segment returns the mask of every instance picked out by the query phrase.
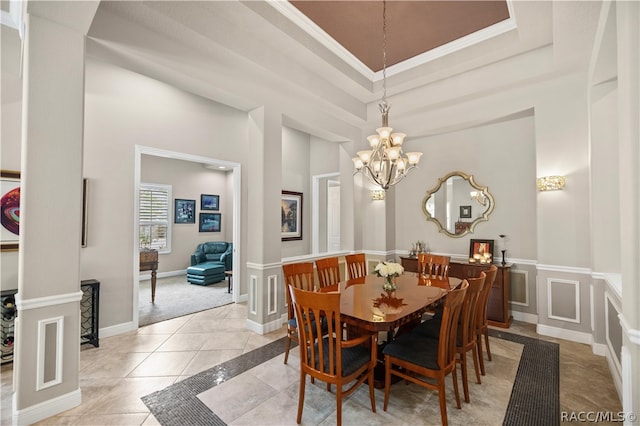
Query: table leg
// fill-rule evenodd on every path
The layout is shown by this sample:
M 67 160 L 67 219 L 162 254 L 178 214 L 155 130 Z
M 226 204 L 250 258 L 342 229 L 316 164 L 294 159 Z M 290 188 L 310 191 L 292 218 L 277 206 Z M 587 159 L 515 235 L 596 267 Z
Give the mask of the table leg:
M 157 273 L 156 270 L 152 270 L 151 273 L 151 293 L 152 303 L 154 303 L 155 299 L 156 281 L 156 277 Z
M 227 275 L 228 283 L 228 293 L 232 292 L 231 291 L 232 285 L 232 275 Z

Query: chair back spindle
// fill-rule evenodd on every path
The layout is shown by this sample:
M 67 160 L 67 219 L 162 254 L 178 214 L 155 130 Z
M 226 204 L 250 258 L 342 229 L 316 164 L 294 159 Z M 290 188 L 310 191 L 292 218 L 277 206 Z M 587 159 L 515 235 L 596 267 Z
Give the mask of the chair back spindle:
M 349 274 L 349 279 L 359 278 L 367 275 L 366 260 L 364 253 L 357 253 L 359 254 L 346 255 L 345 258 Z
M 340 275 L 338 258 L 336 257 L 329 258 L 319 259 L 315 261 L 316 265 L 316 268 L 318 275 L 320 289 L 326 287 L 333 285 L 337 285 L 341 280 Z

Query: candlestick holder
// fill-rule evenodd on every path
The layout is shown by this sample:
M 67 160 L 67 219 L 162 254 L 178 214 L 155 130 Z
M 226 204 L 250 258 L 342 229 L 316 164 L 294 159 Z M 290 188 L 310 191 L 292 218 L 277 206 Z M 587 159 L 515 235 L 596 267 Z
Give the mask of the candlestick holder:
M 506 250 L 501 250 L 502 254 L 502 263 L 503 267 L 505 264 L 506 266 L 505 255 Z

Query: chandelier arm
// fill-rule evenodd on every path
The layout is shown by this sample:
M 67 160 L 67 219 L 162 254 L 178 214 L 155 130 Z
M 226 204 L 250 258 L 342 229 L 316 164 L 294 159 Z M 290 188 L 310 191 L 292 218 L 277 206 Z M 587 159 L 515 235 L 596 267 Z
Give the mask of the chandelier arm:
M 380 186 L 382 186 L 382 182 L 375 177 L 375 175 L 372 170 L 368 165 L 365 165 L 363 169 L 363 173 L 369 180 L 371 182 Z

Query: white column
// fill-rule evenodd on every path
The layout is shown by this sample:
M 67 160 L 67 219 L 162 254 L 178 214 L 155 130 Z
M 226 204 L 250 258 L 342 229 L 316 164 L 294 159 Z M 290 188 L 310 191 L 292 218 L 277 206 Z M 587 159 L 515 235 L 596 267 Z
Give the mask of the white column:
M 80 297 L 79 261 L 82 206 L 82 171 L 85 34 L 98 5 L 87 2 L 75 9 L 72 2 L 50 3 L 29 3 L 24 44 L 23 85 L 23 124 L 21 158 L 21 216 L 17 306 L 19 314 L 16 324 L 16 357 L 14 361 L 14 424 L 29 424 L 79 405 L 81 401 L 79 385 Z M 63 24 L 64 18 L 73 21 L 72 25 Z
M 247 272 L 249 305 L 248 310 L 248 327 L 254 331 L 263 334 L 282 327 L 281 318 L 284 312 L 285 299 L 281 268 L 281 224 L 280 207 L 282 184 L 282 114 L 276 109 L 268 107 L 261 107 L 249 112 L 249 138 L 251 149 L 247 154 L 249 158 L 248 177 L 247 259 Z
M 640 266 L 637 261 L 640 256 L 640 225 L 638 221 L 638 212 L 640 208 L 640 175 L 638 171 L 640 164 L 640 105 L 640 3 L 632 1 L 616 1 L 618 41 L 618 123 L 620 166 L 620 217 L 621 233 L 622 309 L 621 320 L 623 333 L 622 368 L 623 410 L 627 413 L 640 414 L 640 314 L 637 309 L 640 302 Z M 632 424 L 627 420 L 624 424 Z

